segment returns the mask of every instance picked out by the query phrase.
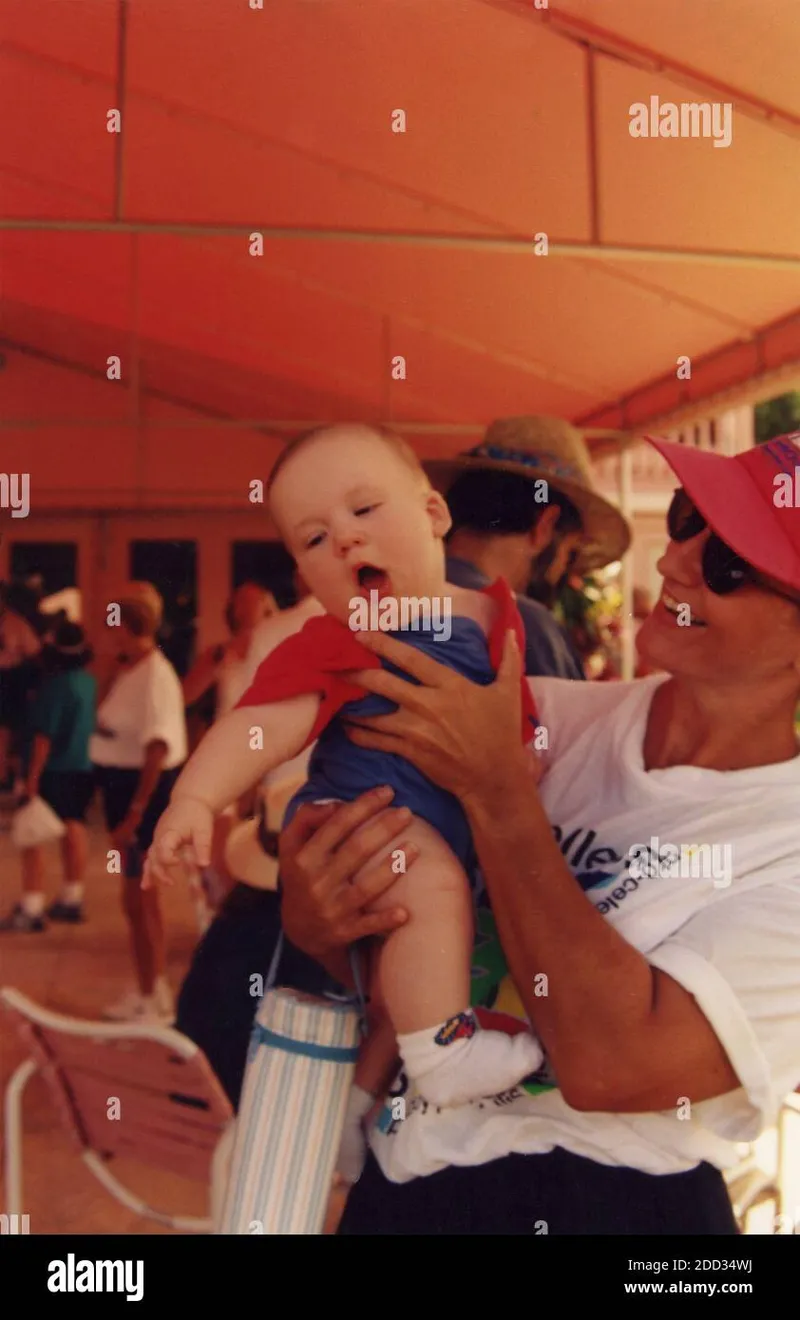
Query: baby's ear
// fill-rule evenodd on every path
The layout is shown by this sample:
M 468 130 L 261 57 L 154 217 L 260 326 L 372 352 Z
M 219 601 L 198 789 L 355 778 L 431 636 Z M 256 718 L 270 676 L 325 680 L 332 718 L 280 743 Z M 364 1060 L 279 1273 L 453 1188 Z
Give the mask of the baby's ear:
M 425 508 L 432 522 L 434 534 L 443 539 L 452 526 L 452 518 L 446 501 L 440 493 L 430 489 L 425 495 Z

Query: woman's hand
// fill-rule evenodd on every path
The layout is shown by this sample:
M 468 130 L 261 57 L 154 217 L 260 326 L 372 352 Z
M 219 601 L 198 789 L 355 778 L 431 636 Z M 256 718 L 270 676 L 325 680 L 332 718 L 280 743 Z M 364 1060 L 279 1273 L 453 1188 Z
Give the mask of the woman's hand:
M 111 834 L 111 838 L 114 848 L 124 853 L 134 842 L 141 819 L 141 815 L 128 814 Z
M 466 806 L 470 799 L 531 774 L 520 739 L 522 662 L 513 632 L 507 634 L 502 661 L 493 684 L 480 686 L 408 645 L 379 633 L 359 633 L 360 642 L 419 681 L 415 685 L 380 668 L 349 675 L 359 685 L 396 703 L 400 709 L 390 715 L 347 721 L 349 737 L 359 746 L 394 753 L 407 759 L 436 784 L 454 794 Z
M 397 881 L 389 856 L 354 879 L 374 856 L 386 848 L 408 825 L 413 817 L 408 809 L 387 809 L 392 796 L 392 789 L 376 789 L 347 804 L 304 805 L 281 834 L 279 848 L 283 927 L 292 944 L 322 964 L 364 936 L 388 934 L 408 918 L 404 909 L 389 909 L 371 915 L 369 905 Z M 408 866 L 416 858 L 417 849 L 402 842 Z

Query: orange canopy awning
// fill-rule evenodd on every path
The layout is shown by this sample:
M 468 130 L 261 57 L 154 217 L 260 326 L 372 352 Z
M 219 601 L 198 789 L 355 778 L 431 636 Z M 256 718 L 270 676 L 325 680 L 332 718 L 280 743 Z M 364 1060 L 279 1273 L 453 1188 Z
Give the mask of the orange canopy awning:
M 608 427 L 660 427 L 731 401 L 769 397 L 800 381 L 800 5 L 790 0 L 568 0 L 543 10 L 532 0 L 262 0 L 123 0 L 0 0 L 2 340 L 0 445 L 5 469 L 40 465 L 40 492 L 91 487 L 115 500 L 125 491 L 173 491 L 207 481 L 207 498 L 232 488 L 290 432 L 319 421 L 346 418 L 391 422 L 427 453 L 452 453 L 500 414 L 549 413 Z M 632 106 L 643 106 L 655 125 L 683 104 L 731 106 L 730 138 L 631 136 Z M 120 380 L 107 379 L 112 356 L 120 358 Z M 207 470 L 211 449 L 226 459 Z M 705 110 L 685 117 L 704 128 Z

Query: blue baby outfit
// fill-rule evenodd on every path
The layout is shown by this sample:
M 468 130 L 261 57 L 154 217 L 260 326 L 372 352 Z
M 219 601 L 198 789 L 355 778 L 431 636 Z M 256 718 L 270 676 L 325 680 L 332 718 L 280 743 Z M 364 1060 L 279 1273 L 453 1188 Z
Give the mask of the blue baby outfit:
M 392 753 L 357 746 L 347 737 L 342 720 L 351 717 L 364 718 L 391 713 L 397 709 L 395 704 L 377 694 L 367 694 L 363 698 L 344 704 L 320 735 L 309 764 L 309 779 L 290 802 L 285 819 L 287 824 L 301 804 L 327 798 L 349 801 L 383 784 L 391 786 L 395 793 L 392 805 L 407 807 L 439 832 L 465 867 L 473 861 L 470 829 L 464 812 L 457 798 L 431 781 L 405 759 Z M 483 687 L 494 681 L 495 673 L 490 661 L 487 639 L 479 625 L 469 618 L 456 617 L 451 620 L 451 635 L 446 641 L 424 631 L 400 631 L 390 634 Z M 416 681 L 387 661 L 381 661 L 384 668 L 411 682 Z

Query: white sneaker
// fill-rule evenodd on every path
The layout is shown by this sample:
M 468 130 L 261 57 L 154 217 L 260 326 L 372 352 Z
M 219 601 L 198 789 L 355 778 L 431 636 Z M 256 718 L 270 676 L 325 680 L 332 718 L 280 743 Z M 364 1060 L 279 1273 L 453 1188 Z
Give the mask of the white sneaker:
M 102 1016 L 107 1019 L 115 1021 L 122 1021 L 133 1020 L 140 1008 L 143 998 L 140 992 L 132 987 L 117 1001 L 102 1010 Z
M 154 993 L 150 996 L 144 996 L 133 987 L 119 1001 L 103 1009 L 103 1017 L 112 1021 L 155 1022 L 161 1025 L 173 1025 L 175 1014 L 174 1003 L 171 990 L 163 978 L 155 983 Z
M 156 979 L 153 996 L 159 1013 L 168 1025 L 172 1025 L 175 1019 L 176 1011 L 174 996 L 166 977 Z
M 171 1026 L 174 1020 L 174 1012 L 163 1008 L 155 992 L 152 996 L 141 996 L 134 1016 L 130 1019 L 132 1023 L 163 1026 Z

